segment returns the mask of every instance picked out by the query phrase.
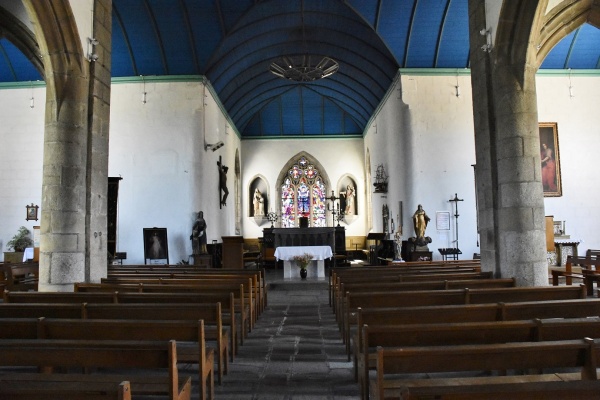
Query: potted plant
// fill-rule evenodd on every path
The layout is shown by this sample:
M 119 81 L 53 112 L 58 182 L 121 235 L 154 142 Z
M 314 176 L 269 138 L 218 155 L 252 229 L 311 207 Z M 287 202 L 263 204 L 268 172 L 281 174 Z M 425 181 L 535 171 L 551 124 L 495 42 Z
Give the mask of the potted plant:
M 300 275 L 302 279 L 306 279 L 307 275 L 307 271 L 306 268 L 308 264 L 312 259 L 313 255 L 309 253 L 304 253 L 304 254 L 293 256 L 293 260 L 297 262 L 301 269 L 300 271 Z
M 4 252 L 4 262 L 21 262 L 23 259 L 23 253 L 25 249 L 33 244 L 33 241 L 30 236 L 30 232 L 25 226 L 21 226 L 18 231 L 6 245 L 7 250 L 14 250 L 14 252 Z

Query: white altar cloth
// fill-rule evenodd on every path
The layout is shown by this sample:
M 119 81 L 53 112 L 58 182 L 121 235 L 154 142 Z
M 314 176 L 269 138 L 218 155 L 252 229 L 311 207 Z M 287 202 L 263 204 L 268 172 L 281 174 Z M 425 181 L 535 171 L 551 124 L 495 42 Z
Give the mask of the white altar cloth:
M 294 256 L 309 253 L 313 255 L 312 260 L 307 269 L 307 277 L 325 277 L 324 270 L 324 259 L 333 257 L 333 254 L 330 246 L 295 246 L 289 247 L 279 246 L 275 251 L 275 257 L 280 260 L 284 260 L 284 278 L 288 278 L 299 277 L 299 268 L 296 262 L 292 260 Z M 313 268 L 315 263 L 317 268 Z

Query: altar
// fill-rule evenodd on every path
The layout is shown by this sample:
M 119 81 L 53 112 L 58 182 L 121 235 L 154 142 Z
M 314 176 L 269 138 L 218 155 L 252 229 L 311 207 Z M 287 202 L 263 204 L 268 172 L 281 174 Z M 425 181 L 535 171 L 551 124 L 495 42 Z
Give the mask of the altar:
M 309 253 L 313 255 L 312 261 L 310 263 L 307 268 L 308 277 L 325 278 L 324 267 L 324 260 L 333 256 L 332 250 L 330 246 L 297 246 L 287 247 L 281 246 L 276 248 L 274 256 L 278 259 L 284 261 L 284 278 L 300 277 L 299 268 L 293 258 L 294 256 L 301 255 L 305 253 Z

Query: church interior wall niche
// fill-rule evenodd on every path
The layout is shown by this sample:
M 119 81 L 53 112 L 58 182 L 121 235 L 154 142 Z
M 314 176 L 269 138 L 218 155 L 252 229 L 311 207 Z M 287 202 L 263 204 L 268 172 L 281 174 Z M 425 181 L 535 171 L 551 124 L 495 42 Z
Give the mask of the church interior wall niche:
M 253 217 L 259 224 L 266 220 L 266 217 L 269 210 L 269 200 L 267 194 L 267 185 L 265 180 L 260 177 L 256 177 L 251 182 L 248 195 L 249 203 L 249 216 Z

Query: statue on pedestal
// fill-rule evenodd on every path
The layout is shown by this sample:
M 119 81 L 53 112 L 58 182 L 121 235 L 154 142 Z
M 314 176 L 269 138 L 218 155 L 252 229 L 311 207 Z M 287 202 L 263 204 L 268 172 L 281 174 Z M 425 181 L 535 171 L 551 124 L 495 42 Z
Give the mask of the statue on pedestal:
M 419 204 L 417 209 L 413 215 L 413 226 L 414 224 L 415 237 L 410 238 L 409 240 L 415 247 L 415 251 L 429 251 L 427 244 L 432 242 L 432 238 L 425 236 L 425 232 L 428 223 L 430 219 L 424 210 L 421 204 Z
M 206 243 L 207 245 L 206 232 L 207 224 L 203 217 L 203 211 L 199 211 L 197 217 L 197 218 L 193 225 L 192 232 L 190 238 L 192 241 L 193 251 L 193 255 L 208 254 Z

